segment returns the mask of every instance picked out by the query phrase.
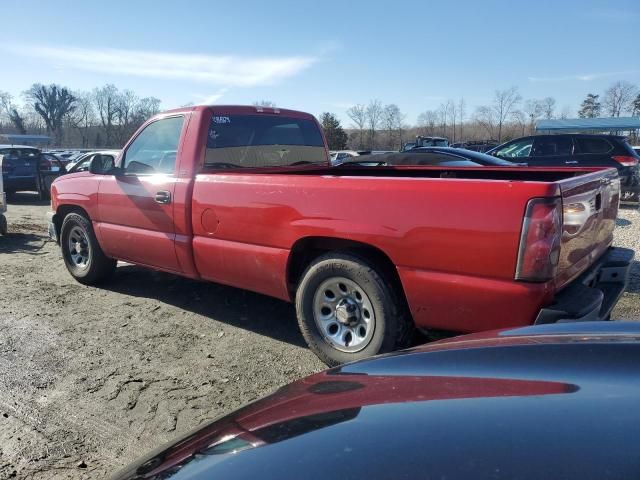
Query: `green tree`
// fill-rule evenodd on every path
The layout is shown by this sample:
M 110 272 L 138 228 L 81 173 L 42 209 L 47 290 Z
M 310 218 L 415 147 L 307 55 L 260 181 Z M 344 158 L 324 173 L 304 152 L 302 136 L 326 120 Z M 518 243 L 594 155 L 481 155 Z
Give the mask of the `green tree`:
M 601 104 L 598 99 L 599 99 L 599 95 L 589 93 L 581 104 L 578 114 L 580 118 L 595 118 L 599 116 L 601 111 Z
M 337 117 L 334 114 L 327 112 L 322 113 L 320 118 L 322 127 L 330 150 L 338 150 L 345 149 L 348 138 L 347 134 L 342 127 Z

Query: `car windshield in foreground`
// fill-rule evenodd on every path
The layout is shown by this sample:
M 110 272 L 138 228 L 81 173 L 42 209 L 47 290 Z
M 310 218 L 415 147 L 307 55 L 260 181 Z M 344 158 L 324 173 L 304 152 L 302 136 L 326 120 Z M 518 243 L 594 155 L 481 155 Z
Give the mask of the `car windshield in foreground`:
M 328 159 L 321 133 L 316 123 L 309 119 L 272 115 L 214 115 L 211 120 L 208 134 L 205 166 L 210 168 L 275 167 L 299 166 L 315 164 L 328 164 Z

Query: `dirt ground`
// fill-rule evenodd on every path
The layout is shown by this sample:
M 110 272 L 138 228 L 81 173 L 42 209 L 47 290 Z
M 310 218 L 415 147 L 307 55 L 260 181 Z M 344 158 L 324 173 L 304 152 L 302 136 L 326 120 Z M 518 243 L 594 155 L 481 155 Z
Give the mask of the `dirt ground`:
M 297 327 L 293 307 L 278 300 L 214 284 L 200 283 L 127 265 L 120 266 L 113 280 L 99 289 L 77 284 L 66 271 L 56 245 L 46 239 L 44 215 L 49 205 L 22 193 L 10 207 L 8 215 L 10 235 L 0 239 L 0 478 L 51 479 L 102 478 L 151 449 L 284 384 L 324 367 L 305 346 Z M 630 293 L 625 294 L 614 313 L 616 319 L 640 319 L 640 268 L 635 263 Z M 619 222 L 620 242 L 634 248 L 640 237 L 640 215 L 637 210 L 623 210 Z

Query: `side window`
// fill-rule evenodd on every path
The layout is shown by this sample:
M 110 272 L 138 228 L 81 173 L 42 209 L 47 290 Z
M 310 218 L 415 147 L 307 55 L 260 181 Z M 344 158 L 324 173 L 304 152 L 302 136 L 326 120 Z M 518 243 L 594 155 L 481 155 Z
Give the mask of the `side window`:
M 580 153 L 603 154 L 609 153 L 614 147 L 605 139 L 601 138 L 583 138 L 577 137 L 575 140 L 578 149 Z
M 134 140 L 128 148 L 124 156 L 124 168 L 126 173 L 133 174 L 173 173 L 175 166 L 177 151 L 183 124 L 184 118 L 180 116 L 161 119 L 148 125 Z
M 496 155 L 499 157 L 508 158 L 513 158 L 528 157 L 531 151 L 533 143 L 533 138 L 528 138 L 509 143 L 502 148 L 496 151 Z
M 74 169 L 74 172 L 81 172 L 88 171 L 91 161 L 94 157 L 94 155 L 89 155 L 89 156 L 79 162 Z
M 532 156 L 547 156 L 572 155 L 573 151 L 573 143 L 571 137 L 558 136 L 558 137 L 551 136 L 547 137 L 536 138 L 534 144 Z

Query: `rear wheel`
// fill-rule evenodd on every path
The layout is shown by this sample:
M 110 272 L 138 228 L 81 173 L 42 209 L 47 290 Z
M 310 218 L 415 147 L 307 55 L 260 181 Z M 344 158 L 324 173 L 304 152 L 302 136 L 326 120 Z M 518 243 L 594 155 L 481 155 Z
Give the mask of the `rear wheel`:
M 112 274 L 116 266 L 116 260 L 106 257 L 99 245 L 90 220 L 78 213 L 70 213 L 65 218 L 62 225 L 60 237 L 60 243 L 65 264 L 71 275 L 80 282 L 86 284 L 95 284 L 105 279 Z
M 0 213 L 0 235 L 6 235 L 8 232 L 8 226 L 6 218 L 3 214 Z
M 304 274 L 296 295 L 296 307 L 299 325 L 306 342 L 318 357 L 328 365 L 332 366 L 405 347 L 412 333 L 411 322 L 407 318 L 391 283 L 364 259 L 345 253 L 332 253 L 320 257 L 309 266 Z

